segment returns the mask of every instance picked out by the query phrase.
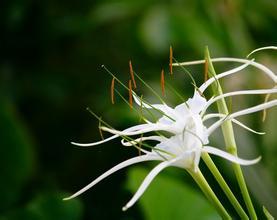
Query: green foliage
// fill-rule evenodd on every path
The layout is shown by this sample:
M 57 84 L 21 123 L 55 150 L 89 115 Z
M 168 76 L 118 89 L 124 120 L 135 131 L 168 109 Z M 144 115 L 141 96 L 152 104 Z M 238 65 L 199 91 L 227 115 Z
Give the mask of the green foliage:
M 165 220 L 170 219 L 175 220 L 188 219 L 195 220 L 200 219 L 207 220 L 216 219 L 220 219 L 220 218 L 214 209 L 204 197 L 198 192 L 194 190 L 179 180 L 177 180 L 169 176 L 167 176 L 161 173 L 154 179 L 151 185 L 140 199 L 138 203 L 143 211 L 146 219 L 151 220 L 157 220 L 155 219 Z M 146 175 L 150 172 L 143 168 L 131 168 L 128 172 L 127 188 L 134 194 L 138 188 Z
M 24 125 L 16 115 L 15 109 L 13 107 L 11 103 L 4 98 L 2 98 L 0 108 L 0 138 L 1 142 L 0 153 L 0 174 L 1 178 L 0 185 L 0 192 L 1 196 L 0 205 L 0 212 L 1 212 L 12 207 L 12 205 L 18 200 L 18 195 L 25 185 L 32 172 L 34 164 L 33 146 L 26 128 Z

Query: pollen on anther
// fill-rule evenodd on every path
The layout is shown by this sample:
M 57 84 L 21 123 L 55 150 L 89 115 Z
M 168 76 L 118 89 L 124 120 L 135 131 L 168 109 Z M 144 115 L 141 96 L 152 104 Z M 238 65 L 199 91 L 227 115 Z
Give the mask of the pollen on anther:
M 205 59 L 204 68 L 204 81 L 205 83 L 208 79 L 208 61 L 209 60 Z
M 170 51 L 169 58 L 169 64 L 170 74 L 173 74 L 173 64 L 172 66 L 173 62 L 173 51 L 172 46 L 170 46 L 170 50 L 169 53 Z
M 133 101 L 132 90 L 132 82 L 133 81 L 129 80 L 129 104 L 132 109 L 133 105 Z
M 135 76 L 134 78 L 134 73 L 131 60 L 129 62 L 129 69 L 131 77 L 131 79 L 133 83 L 134 88 L 135 90 L 137 86 L 136 85 Z
M 114 90 L 115 78 L 113 78 L 111 82 L 111 100 L 112 104 L 116 103 L 114 101 Z
M 162 68 L 161 75 L 161 87 L 162 95 L 165 96 L 165 84 L 164 75 L 164 71 Z

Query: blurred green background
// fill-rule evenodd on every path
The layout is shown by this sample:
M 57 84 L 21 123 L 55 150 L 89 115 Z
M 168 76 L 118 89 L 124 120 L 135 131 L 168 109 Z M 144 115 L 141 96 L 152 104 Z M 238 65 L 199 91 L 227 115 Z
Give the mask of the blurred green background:
M 256 0 L 234 1 L 204 0 L 200 1 L 186 0 L 159 1 L 155 0 L 130 0 L 58 1 L 10 0 L 1 3 L 0 12 L 1 35 L 0 40 L 0 220 L 32 219 L 37 220 L 60 219 L 122 219 L 126 220 L 137 219 L 217 219 L 217 215 L 188 175 L 182 170 L 171 168 L 165 171 L 156 179 L 136 205 L 126 212 L 121 211 L 122 206 L 130 199 L 143 178 L 154 165 L 150 163 L 131 167 L 117 173 L 102 182 L 78 198 L 64 203 L 62 199 L 84 186 L 105 171 L 120 162 L 137 154 L 135 149 L 121 147 L 119 140 L 112 141 L 97 147 L 84 149 L 71 145 L 69 141 L 88 142 L 99 140 L 98 123 L 85 109 L 89 107 L 116 128 L 122 129 L 139 122 L 138 118 L 118 96 L 115 105 L 110 104 L 110 77 L 100 66 L 104 64 L 125 83 L 129 79 L 128 60 L 132 60 L 134 69 L 152 86 L 160 93 L 159 80 L 161 67 L 168 71 L 169 44 L 173 46 L 175 58 L 180 61 L 202 59 L 205 44 L 209 46 L 212 56 L 227 56 L 244 57 L 252 50 L 258 47 L 276 44 L 277 34 L 277 0 Z M 245 169 L 245 175 L 259 215 L 262 216 L 261 208 L 264 204 L 272 214 L 277 216 L 276 188 L 277 184 L 277 170 L 276 109 L 268 111 L 268 118 L 263 124 L 260 113 L 242 120 L 252 127 L 267 132 L 265 136 L 257 136 L 236 128 L 240 156 L 249 159 L 262 155 L 263 159 L 259 164 Z M 226 80 L 226 89 L 261 88 L 272 86 L 265 76 L 250 68 L 248 74 L 234 80 Z M 165 77 L 187 98 L 193 93 L 189 78 L 182 75 L 178 69 L 174 69 L 174 78 Z M 214 158 L 238 196 L 239 191 L 229 164 L 220 159 Z M 266 51 L 255 55 L 257 60 L 276 70 L 276 52 Z M 234 108 L 264 101 L 262 96 L 243 99 L 233 99 Z M 206 175 L 218 195 L 231 213 L 235 213 L 208 172 Z M 203 66 L 190 68 L 199 84 L 203 81 Z M 157 102 L 148 90 L 140 85 L 140 93 L 149 100 Z M 181 103 L 175 96 L 167 94 L 166 100 L 173 104 Z M 215 65 L 219 72 L 237 65 L 221 65 Z M 215 146 L 222 146 L 222 138 L 216 136 L 212 140 Z M 119 88 L 124 96 L 128 97 L 127 92 Z

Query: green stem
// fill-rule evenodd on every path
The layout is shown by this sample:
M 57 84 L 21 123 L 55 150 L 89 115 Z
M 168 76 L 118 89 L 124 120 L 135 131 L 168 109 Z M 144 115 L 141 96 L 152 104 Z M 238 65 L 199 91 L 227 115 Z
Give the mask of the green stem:
M 240 165 L 234 163 L 233 168 L 234 172 L 240 188 L 242 193 L 242 195 L 249 213 L 251 219 L 257 219 L 257 216 L 252 202 L 246 185 Z M 233 130 L 232 121 L 228 120 L 221 125 L 227 151 L 232 154 L 236 156 L 237 156 L 237 149 Z M 212 64 L 209 53 L 208 49 L 206 46 L 205 54 L 205 58 L 208 63 L 208 73 L 209 77 L 215 77 L 216 73 Z M 229 113 L 226 103 L 224 98 L 223 98 L 217 101 L 218 112 L 223 114 L 228 115 Z M 219 95 L 223 94 L 222 89 L 217 80 L 215 84 L 211 84 L 214 95 Z
M 201 156 L 207 166 L 212 173 L 215 178 L 222 189 L 237 212 L 239 215 L 241 219 L 249 219 L 247 215 L 232 192 L 228 185 L 224 179 L 216 166 L 207 152 L 203 152 Z
M 202 174 L 200 170 L 199 170 L 196 172 L 188 170 L 188 171 L 200 188 L 207 198 L 214 206 L 220 215 L 223 219 L 231 219 L 231 217 L 223 206 L 218 199 L 216 195 L 215 195 L 213 191 L 210 187 L 204 176 Z

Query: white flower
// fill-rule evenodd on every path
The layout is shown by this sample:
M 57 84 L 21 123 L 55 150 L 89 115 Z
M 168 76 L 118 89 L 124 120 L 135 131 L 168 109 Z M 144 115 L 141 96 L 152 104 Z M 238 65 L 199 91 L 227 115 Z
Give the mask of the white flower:
M 111 174 L 125 167 L 138 163 L 146 161 L 161 161 L 147 176 L 131 200 L 122 208 L 125 210 L 132 206 L 144 192 L 148 186 L 158 173 L 168 166 L 173 166 L 187 169 L 191 171 L 198 172 L 198 165 L 201 157 L 201 153 L 205 152 L 216 155 L 238 164 L 245 165 L 250 165 L 258 162 L 260 158 L 253 160 L 244 160 L 209 145 L 209 137 L 215 129 L 221 126 L 224 121 L 229 120 L 250 131 L 257 133 L 240 122 L 236 120 L 237 117 L 259 111 L 277 105 L 277 100 L 271 101 L 233 113 L 229 115 L 224 115 L 216 113 L 206 114 L 206 110 L 215 102 L 221 98 L 238 95 L 257 94 L 264 94 L 277 93 L 277 89 L 249 90 L 237 91 L 224 94 L 207 100 L 201 96 L 207 87 L 220 78 L 236 73 L 249 65 L 253 65 L 253 61 L 248 61 L 243 65 L 220 74 L 210 79 L 194 91 L 194 96 L 183 103 L 173 108 L 164 103 L 151 105 L 139 99 L 135 93 L 133 95 L 135 102 L 143 108 L 149 109 L 160 112 L 163 115 L 155 122 L 146 121 L 146 123 L 137 125 L 124 130 L 120 131 L 107 127 L 101 127 L 102 130 L 112 133 L 114 135 L 102 141 L 86 144 L 72 143 L 81 146 L 94 146 L 111 140 L 118 137 L 123 137 L 121 143 L 125 146 L 136 146 L 149 140 L 158 142 L 155 146 L 150 149 L 141 147 L 140 149 L 144 154 L 127 160 L 117 165 L 100 176 L 88 185 L 65 200 L 71 199 L 81 194 Z M 205 121 L 217 117 L 220 119 L 209 127 L 204 126 Z M 165 135 L 157 134 L 159 135 L 144 136 L 149 132 L 159 132 L 164 131 Z M 276 77 L 266 71 L 264 72 L 271 77 L 275 83 Z M 131 139 L 130 136 L 144 135 L 135 139 Z

